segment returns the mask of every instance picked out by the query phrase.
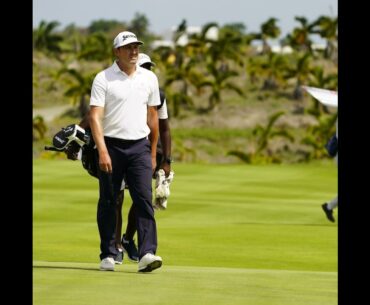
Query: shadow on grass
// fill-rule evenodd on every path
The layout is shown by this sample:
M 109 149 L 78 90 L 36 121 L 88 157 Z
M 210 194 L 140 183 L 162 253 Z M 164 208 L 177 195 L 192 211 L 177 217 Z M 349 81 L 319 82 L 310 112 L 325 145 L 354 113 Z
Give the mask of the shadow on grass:
M 34 265 L 33 268 L 42 269 L 62 269 L 69 270 L 84 270 L 89 271 L 102 272 L 102 270 L 97 269 L 99 268 L 88 267 L 84 267 L 66 266 L 44 266 Z M 112 272 L 134 273 L 139 273 L 135 271 L 124 270 L 116 270 Z
M 81 270 L 99 272 L 104 272 L 95 267 L 88 267 L 68 266 L 64 266 L 50 265 L 46 266 L 38 265 L 33 265 L 33 268 L 38 269 L 54 269 L 73 270 Z M 159 273 L 147 272 L 141 272 L 129 270 L 117 270 L 117 269 L 114 271 L 110 271 L 111 272 L 117 273 L 117 272 L 121 273 L 138 274 L 157 274 Z M 107 272 L 109 273 L 109 271 L 105 271 L 104 270 L 105 274 Z
M 329 227 L 334 225 L 331 223 L 326 224 L 322 224 L 298 223 L 271 223 L 265 222 L 267 223 L 259 222 L 235 222 L 231 224 L 238 225 L 257 225 L 270 226 L 268 225 L 275 226 L 303 226 L 322 227 Z

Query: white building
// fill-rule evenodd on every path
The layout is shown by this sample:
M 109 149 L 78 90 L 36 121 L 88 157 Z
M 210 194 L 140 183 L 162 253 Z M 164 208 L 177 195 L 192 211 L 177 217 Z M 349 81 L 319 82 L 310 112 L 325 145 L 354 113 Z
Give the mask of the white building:
M 200 34 L 202 30 L 202 27 L 198 26 L 188 26 L 185 33 L 184 33 L 179 37 L 177 41 L 177 45 L 184 46 L 188 44 L 190 36 L 196 34 Z M 153 49 L 164 46 L 174 48 L 175 44 L 172 40 L 154 40 L 151 46 Z M 218 33 L 219 33 L 218 29 L 215 25 L 214 27 L 209 28 L 206 34 L 206 38 L 210 40 L 214 40 L 214 41 L 218 39 Z M 172 27 L 170 36 L 173 37 L 173 36 L 176 31 L 177 27 Z

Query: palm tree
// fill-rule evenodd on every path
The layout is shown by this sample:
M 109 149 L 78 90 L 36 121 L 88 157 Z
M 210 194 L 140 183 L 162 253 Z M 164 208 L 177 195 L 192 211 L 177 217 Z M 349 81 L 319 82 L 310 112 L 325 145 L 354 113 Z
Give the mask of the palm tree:
M 257 148 L 255 153 L 258 155 L 259 154 L 267 148 L 269 140 L 273 138 L 278 136 L 283 137 L 287 139 L 291 142 L 295 141 L 294 140 L 294 137 L 287 131 L 283 129 L 279 128 L 280 129 L 273 128 L 273 126 L 276 122 L 280 116 L 281 116 L 286 113 L 284 111 L 280 111 L 273 114 L 268 118 L 268 122 L 266 126 L 264 127 L 263 127 L 259 124 L 253 129 L 252 134 L 256 136 L 257 136 Z
M 319 159 L 323 158 L 328 157 L 324 147 L 331 135 L 335 133 L 335 123 L 337 119 L 337 113 L 323 117 L 318 117 L 317 120 L 318 124 L 312 126 L 307 129 L 306 135 L 302 138 L 301 143 L 311 147 L 311 151 L 305 155 L 306 160 L 308 161 L 312 159 Z
M 68 25 L 64 28 L 64 29 L 62 33 L 63 39 L 61 46 L 64 52 L 68 52 L 74 54 L 81 52 L 82 44 L 83 30 L 77 27 L 73 23 Z
M 185 107 L 192 108 L 194 105 L 190 92 L 190 88 L 193 82 L 197 82 L 200 77 L 200 73 L 195 68 L 198 62 L 198 58 L 194 54 L 195 49 L 194 45 L 190 43 L 184 46 L 177 44 L 178 40 L 186 31 L 186 22 L 184 19 L 174 34 L 173 40 L 175 45 L 174 49 L 167 47 L 162 47 L 155 50 L 155 52 L 160 59 L 160 64 L 165 71 L 164 84 L 170 105 L 172 104 L 173 112 L 174 116 L 179 115 L 181 107 Z
M 145 39 L 145 41 L 148 34 L 149 22 L 149 21 L 147 17 L 144 14 L 136 13 L 133 19 L 130 23 L 128 30 L 131 31 L 137 35 L 141 40 Z
M 227 152 L 227 155 L 235 156 L 247 163 L 252 163 L 260 161 L 269 162 L 281 162 L 280 157 L 275 153 L 274 155 L 268 148 L 269 140 L 275 137 L 282 137 L 287 139 L 291 142 L 294 142 L 294 137 L 286 130 L 282 128 L 274 128 L 274 125 L 280 116 L 281 116 L 286 112 L 281 111 L 273 114 L 269 116 L 267 125 L 264 127 L 259 124 L 253 129 L 252 133 L 256 138 L 256 147 L 254 151 L 247 153 L 235 150 Z
M 221 103 L 221 92 L 225 90 L 230 90 L 235 92 L 239 95 L 243 97 L 244 93 L 242 89 L 237 86 L 233 81 L 228 79 L 239 75 L 236 71 L 227 70 L 223 70 L 222 67 L 218 68 L 214 65 L 207 65 L 207 70 L 212 77 L 205 80 L 199 82 L 199 88 L 206 87 L 211 87 L 211 93 L 209 97 L 209 101 L 208 110 L 212 110 Z
M 123 29 L 127 27 L 126 23 L 115 20 L 114 20 L 98 19 L 100 20 L 96 20 L 92 21 L 88 27 L 88 33 L 90 34 L 100 32 L 106 33 L 110 33 L 115 30 L 118 29 Z
M 229 79 L 230 78 L 239 75 L 237 71 L 230 68 L 231 64 L 234 62 L 242 67 L 245 62 L 241 49 L 243 41 L 243 33 L 230 27 L 219 29 L 217 23 L 208 23 L 202 27 L 201 35 L 193 35 L 189 42 L 189 47 L 194 47 L 197 60 L 200 65 L 206 64 L 204 74 L 193 74 L 193 79 L 192 84 L 199 90 L 204 87 L 210 87 L 211 89 L 207 111 L 211 110 L 221 103 L 221 92 L 226 89 L 233 91 L 244 97 L 244 92 Z M 218 31 L 218 36 L 216 39 L 208 37 L 208 32 L 215 27 Z
M 245 56 L 243 50 L 245 46 L 246 42 L 246 38 L 244 34 L 239 31 L 229 27 L 224 27 L 220 28 L 216 23 L 209 23 L 204 25 L 200 36 L 195 36 L 193 39 L 200 45 L 204 47 L 202 53 L 205 58 L 207 65 L 214 64 L 221 62 L 225 65 L 230 60 L 241 66 L 245 66 Z M 206 38 L 209 30 L 214 27 L 217 27 L 219 34 L 216 40 Z
M 175 42 L 177 42 L 182 35 L 186 33 L 187 26 L 187 22 L 184 18 L 178 26 L 176 30 L 173 34 L 172 40 Z
M 194 103 L 192 99 L 187 95 L 186 95 L 181 91 L 175 90 L 170 87 L 169 86 L 166 90 L 166 99 L 168 107 L 169 116 L 179 117 L 177 116 L 179 116 L 181 112 L 181 108 L 185 106 L 189 108 L 193 108 L 194 107 Z
M 312 54 L 312 41 L 310 38 L 310 34 L 313 34 L 314 24 L 309 24 L 307 19 L 304 17 L 295 17 L 296 18 L 294 19 L 300 23 L 300 27 L 298 27 L 294 28 L 291 34 L 289 34 L 283 39 L 282 44 L 284 45 L 288 44 L 289 45 L 294 49 L 298 51 L 308 52 Z
M 88 111 L 89 107 L 88 106 L 88 102 L 90 98 L 91 91 L 91 87 L 94 79 L 97 72 L 90 73 L 85 75 L 75 69 L 66 68 L 62 68 L 59 72 L 59 76 L 64 75 L 68 76 L 64 78 L 67 84 L 68 88 L 65 92 L 64 95 L 71 98 L 73 104 L 78 104 L 78 109 L 80 117 L 83 118 Z
M 81 50 L 78 54 L 77 58 L 92 61 L 97 61 L 102 62 L 104 67 L 107 67 L 111 65 L 114 59 L 113 51 L 111 41 L 104 33 L 100 32 L 95 32 L 87 37 L 86 41 L 82 45 Z
M 285 76 L 287 79 L 294 78 L 296 79 L 296 84 L 294 88 L 293 94 L 293 98 L 296 100 L 302 100 L 303 98 L 303 92 L 302 85 L 306 83 L 307 79 L 308 80 L 311 73 L 311 68 L 310 64 L 311 54 L 309 53 L 302 53 L 304 54 L 300 54 L 294 55 L 298 57 L 295 60 L 295 65 L 294 67 L 290 67 L 286 70 L 286 74 Z
M 284 72 L 288 67 L 288 63 L 286 57 L 283 55 L 270 52 L 267 56 L 267 59 L 261 63 L 260 73 L 266 77 L 263 85 L 262 89 L 267 90 L 273 90 L 277 89 L 280 85 L 284 85 L 286 81 L 285 82 Z
M 33 140 L 43 139 L 47 130 L 47 128 L 43 117 L 39 115 L 33 118 Z
M 189 56 L 187 56 L 187 52 L 191 52 L 189 45 L 184 47 L 176 46 L 174 51 L 168 56 L 171 56 L 171 61 L 165 60 L 165 68 L 166 72 L 165 77 L 164 87 L 170 92 L 172 87 L 178 92 L 172 96 L 172 101 L 174 109 L 174 116 L 177 116 L 180 112 L 181 106 L 191 108 L 194 106 L 193 100 L 189 91 L 193 81 L 199 78 L 198 73 L 194 68 L 196 63 L 195 59 Z
M 59 22 L 55 21 L 48 23 L 45 21 L 41 21 L 37 29 L 33 31 L 33 48 L 40 51 L 44 52 L 48 55 L 54 56 L 58 59 L 61 52 L 60 42 L 63 40 L 63 37 L 59 34 L 54 33 L 55 29 L 59 26 Z
M 261 25 L 261 29 L 260 33 L 253 33 L 253 40 L 261 40 L 263 45 L 262 52 L 262 54 L 266 54 L 271 52 L 271 48 L 269 44 L 268 43 L 268 39 L 274 39 L 278 38 L 281 33 L 281 32 L 280 28 L 275 23 L 279 20 L 275 18 L 269 18 L 266 22 Z
M 337 56 L 338 26 L 338 18 L 332 18 L 328 16 L 320 16 L 317 20 L 313 22 L 312 27 L 312 33 L 318 33 L 322 38 L 326 39 L 327 44 L 324 53 L 325 58 L 331 59 L 335 61 L 337 60 Z
M 262 68 L 264 64 L 264 58 L 261 56 L 253 56 L 248 59 L 247 67 L 246 65 L 246 71 L 250 78 L 251 85 L 252 84 L 257 84 L 258 82 L 264 74 L 264 69 Z

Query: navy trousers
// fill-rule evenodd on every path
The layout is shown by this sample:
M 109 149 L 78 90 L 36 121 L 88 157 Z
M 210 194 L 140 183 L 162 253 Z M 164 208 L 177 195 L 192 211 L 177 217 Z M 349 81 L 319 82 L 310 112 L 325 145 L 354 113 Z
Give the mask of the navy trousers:
M 101 242 L 100 245 L 101 252 L 100 259 L 110 256 L 114 257 L 118 254 L 115 245 L 116 209 L 116 202 L 118 194 L 120 190 L 123 177 L 129 186 L 129 191 L 133 201 L 135 211 L 136 225 L 138 237 L 138 243 L 139 259 L 147 253 L 155 254 L 157 247 L 157 237 L 156 222 L 154 216 L 154 210 L 152 206 L 152 190 L 151 181 L 152 177 L 151 148 L 149 140 L 145 138 L 140 140 L 122 140 L 113 138 L 105 137 L 105 142 L 112 161 L 112 174 L 103 173 L 98 166 L 99 186 L 99 198 L 97 212 L 97 220 Z

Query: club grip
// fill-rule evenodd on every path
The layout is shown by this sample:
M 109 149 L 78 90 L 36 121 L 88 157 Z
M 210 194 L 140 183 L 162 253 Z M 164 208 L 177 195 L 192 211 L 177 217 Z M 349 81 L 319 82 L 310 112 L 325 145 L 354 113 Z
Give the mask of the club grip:
M 59 150 L 56 148 L 52 146 L 46 146 L 45 145 L 44 150 L 55 151 L 61 152 L 64 150 Z

